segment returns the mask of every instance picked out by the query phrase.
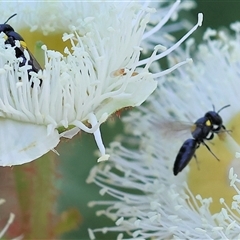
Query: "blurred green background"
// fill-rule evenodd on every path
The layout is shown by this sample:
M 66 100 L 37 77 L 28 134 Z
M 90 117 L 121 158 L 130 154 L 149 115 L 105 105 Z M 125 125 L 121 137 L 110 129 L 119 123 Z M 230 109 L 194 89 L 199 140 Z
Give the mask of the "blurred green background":
M 89 239 L 88 234 L 88 228 L 92 229 L 112 225 L 112 221 L 104 217 L 96 217 L 96 213 L 97 207 L 89 208 L 87 205 L 89 201 L 100 199 L 110 199 L 105 196 L 99 196 L 99 188 L 94 184 L 87 184 L 86 180 L 92 167 L 97 164 L 97 156 L 93 153 L 98 150 L 93 135 L 82 133 L 71 140 L 60 144 L 57 149 L 60 154 L 60 161 L 59 168 L 62 175 L 59 181 L 60 194 L 58 199 L 59 211 L 61 212 L 69 208 L 77 208 L 81 214 L 82 220 L 79 228 L 63 235 L 62 239 Z M 122 132 L 122 125 L 117 116 L 115 117 L 111 117 L 107 122 L 103 124 L 101 128 L 105 145 L 106 147 L 113 140 L 117 133 Z M 115 234 L 110 234 L 108 233 L 104 239 L 114 239 Z
M 79 228 L 63 235 L 61 239 L 89 239 L 87 229 L 90 228 L 96 228 L 113 225 L 114 223 L 103 217 L 96 217 L 95 213 L 97 208 L 88 208 L 87 203 L 93 200 L 103 200 L 104 198 L 99 195 L 99 188 L 93 184 L 86 184 L 86 179 L 92 167 L 97 164 L 97 157 L 92 154 L 97 148 L 93 136 L 89 134 L 82 133 L 70 141 L 64 142 L 59 145 L 57 149 L 60 154 L 59 170 L 62 176 L 57 184 L 59 188 L 58 209 L 60 212 L 72 207 L 79 209 L 82 217 L 82 221 Z M 217 29 L 224 27 L 228 28 L 230 23 L 240 20 L 240 1 L 217 1 L 206 1 L 201 0 L 196 1 L 197 7 L 191 11 L 179 14 L 181 18 L 189 19 L 194 24 L 196 23 L 197 15 L 201 11 L 204 15 L 203 26 L 194 33 L 193 37 L 197 39 L 197 42 L 201 42 L 202 36 L 205 30 L 209 27 Z M 104 141 L 106 148 L 117 134 L 121 133 L 123 128 L 118 117 L 113 117 L 101 126 Z M 102 235 L 102 239 L 114 239 L 115 234 Z M 177 34 L 177 38 L 183 35 L 185 31 Z

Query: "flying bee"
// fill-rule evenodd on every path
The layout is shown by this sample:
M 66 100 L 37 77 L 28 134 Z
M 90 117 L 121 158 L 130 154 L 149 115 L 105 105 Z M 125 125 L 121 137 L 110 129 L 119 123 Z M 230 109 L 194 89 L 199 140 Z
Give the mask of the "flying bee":
M 0 34 L 2 31 L 5 35 L 5 42 L 6 46 L 8 44 L 15 48 L 15 52 L 16 58 L 20 58 L 23 60 L 19 63 L 19 67 L 25 66 L 27 64 L 31 68 L 27 70 L 28 74 L 28 78 L 30 82 L 31 78 L 31 77 L 30 73 L 33 72 L 38 73 L 39 70 L 42 69 L 40 65 L 29 50 L 28 50 L 26 42 L 24 40 L 21 35 L 14 31 L 14 29 L 8 24 L 7 23 L 10 19 L 17 15 L 18 14 L 14 14 L 8 18 L 5 22 L 4 24 L 0 24 Z M 24 54 L 24 50 L 27 51 L 30 57 L 29 61 Z M 17 47 L 16 45 L 16 41 L 19 41 L 20 45 L 20 47 Z M 39 85 L 41 86 L 43 80 L 39 79 L 40 81 Z M 33 87 L 33 83 L 32 82 L 31 87 Z
M 219 114 L 220 111 L 230 106 L 231 105 L 226 105 L 216 112 L 213 106 L 213 111 L 209 111 L 202 117 L 197 120 L 192 127 L 191 131 L 192 137 L 192 138 L 186 140 L 181 147 L 177 155 L 174 163 L 173 170 L 174 175 L 176 175 L 183 170 L 193 157 L 197 158 L 196 157 L 195 152 L 198 147 L 202 144 L 206 147 L 215 158 L 219 161 L 218 157 L 212 152 L 210 148 L 205 142 L 205 140 L 209 140 L 213 139 L 214 135 L 219 133 L 223 131 L 227 131 L 224 125 L 221 117 Z

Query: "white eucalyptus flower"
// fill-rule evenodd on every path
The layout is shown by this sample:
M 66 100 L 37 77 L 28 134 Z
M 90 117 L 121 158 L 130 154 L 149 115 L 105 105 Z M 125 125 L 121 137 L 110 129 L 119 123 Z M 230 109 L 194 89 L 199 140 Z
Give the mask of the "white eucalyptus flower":
M 156 46 L 151 56 L 142 60 L 139 59 L 142 50 L 141 45 L 143 40 L 147 40 L 161 29 L 179 3 L 178 0 L 168 12 L 164 10 L 161 18 L 155 15 L 154 19 L 160 21 L 154 26 L 145 31 L 147 24 L 155 10 L 148 7 L 147 3 L 142 4 L 125 2 L 47 2 L 0 3 L 1 9 L 7 9 L 1 16 L 3 24 L 16 10 L 18 15 L 10 19 L 8 23 L 17 31 L 26 28 L 33 31 L 32 35 L 39 31 L 46 35 L 60 32 L 64 33 L 60 42 L 68 40 L 71 44 L 71 48 L 66 47 L 63 53 L 47 49 L 47 46 L 42 46 L 45 53 L 45 67 L 37 73 L 31 72 L 31 83 L 29 83 L 29 76 L 27 70 L 32 67 L 28 65 L 19 68 L 19 62 L 22 58 L 16 58 L 14 49 L 10 47 L 6 48 L 5 39 L 5 34 L 1 32 L 0 47 L 0 143 L 0 166 L 8 166 L 26 163 L 39 157 L 55 147 L 58 143 L 61 136 L 70 138 L 80 130 L 93 134 L 101 154 L 99 161 L 108 159 L 109 155 L 105 151 L 100 132 L 100 125 L 113 113 L 122 108 L 130 106 L 140 106 L 155 89 L 157 85 L 156 79 L 188 61 L 181 62 L 166 71 L 151 73 L 149 69 L 153 62 L 166 56 L 180 45 L 202 22 L 201 14 L 197 25 L 190 31 L 177 43 L 160 53 L 157 51 L 163 47 Z M 24 58 L 29 59 L 28 51 L 24 51 Z M 14 42 L 17 47 L 21 46 L 21 42 Z M 42 80 L 42 85 L 38 80 Z
M 122 143 L 116 142 L 112 143 L 109 151 L 111 155 L 111 161 L 104 163 L 93 168 L 87 182 L 93 182 L 101 187 L 100 194 L 108 194 L 116 200 L 91 202 L 89 206 L 101 205 L 103 210 L 98 211 L 97 215 L 105 215 L 115 221 L 115 226 L 99 229 L 89 230 L 90 238 L 94 239 L 96 234 L 112 231 L 119 232 L 118 239 L 240 239 L 240 193 L 239 180 L 236 171 L 239 175 L 239 159 L 235 160 L 235 152 L 239 151 L 239 147 L 225 131 L 226 138 L 220 141 L 216 135 L 212 145 L 206 140 L 213 153 L 221 160 L 219 161 L 202 145 L 196 151 L 199 167 L 194 160 L 185 169 L 176 176 L 173 175 L 173 164 L 177 154 L 184 140 L 192 137 L 189 129 L 187 137 L 176 132 L 173 139 L 169 135 L 178 128 L 169 129 L 163 128 L 168 121 L 171 127 L 175 121 L 194 122 L 215 106 L 215 111 L 230 103 L 230 107 L 223 109 L 220 114 L 227 129 L 232 131 L 231 135 L 239 141 L 239 120 L 240 106 L 239 102 L 240 74 L 240 24 L 235 24 L 231 26 L 236 32 L 236 37 L 233 38 L 222 32 L 208 30 L 203 38 L 207 41 L 199 46 L 192 65 L 187 65 L 174 72 L 176 74 L 166 76 L 166 81 L 150 96 L 148 105 L 139 107 L 139 112 L 132 112 L 124 121 L 127 126 L 128 136 L 123 138 Z M 194 42 L 190 41 L 187 50 L 187 54 Z M 134 149 L 128 146 L 135 143 Z M 170 61 L 176 61 L 177 56 Z

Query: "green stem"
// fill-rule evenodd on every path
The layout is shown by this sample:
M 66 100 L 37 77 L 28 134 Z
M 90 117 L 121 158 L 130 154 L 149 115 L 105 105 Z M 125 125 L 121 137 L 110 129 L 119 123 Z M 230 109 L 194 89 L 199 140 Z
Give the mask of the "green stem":
M 22 210 L 23 225 L 24 231 L 24 239 L 48 239 L 52 238 L 53 232 L 52 233 L 53 226 L 53 222 L 56 192 L 53 186 L 53 181 L 56 177 L 55 170 L 56 166 L 54 162 L 54 156 L 52 152 L 49 153 L 34 161 L 30 163 L 19 166 L 14 167 L 14 171 L 21 210 Z

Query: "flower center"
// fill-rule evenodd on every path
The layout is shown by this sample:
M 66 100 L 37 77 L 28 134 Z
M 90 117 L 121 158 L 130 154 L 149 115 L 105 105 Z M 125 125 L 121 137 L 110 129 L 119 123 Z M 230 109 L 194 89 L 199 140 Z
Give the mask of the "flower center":
M 230 186 L 230 182 L 228 177 L 230 168 L 235 161 L 240 161 L 239 159 L 233 160 L 235 157 L 228 149 L 225 143 L 216 136 L 211 142 L 205 141 L 215 155 L 221 160 L 219 162 L 202 144 L 199 149 L 197 149 L 196 153 L 198 164 L 196 164 L 196 161 L 191 161 L 190 166 L 190 171 L 188 177 L 188 185 L 194 196 L 200 194 L 204 198 L 212 198 L 213 202 L 210 206 L 210 211 L 213 213 L 219 212 L 223 206 L 218 199 L 224 198 L 227 205 L 231 208 L 232 198 L 237 192 Z M 240 135 L 239 120 L 240 114 L 232 119 L 226 126 L 227 129 L 233 131 L 230 133 L 234 140 L 240 143 Z M 240 170 L 234 169 L 235 173 Z
M 63 53 L 65 47 L 71 47 L 70 41 L 63 42 L 62 38 L 63 32 L 58 32 L 50 33 L 47 35 L 43 35 L 42 32 L 38 31 L 31 32 L 30 33 L 28 29 L 23 29 L 19 31 L 19 33 L 24 39 L 26 43 L 29 50 L 34 54 L 35 46 L 38 41 L 44 42 L 42 43 L 47 46 L 48 49 L 54 50 Z

